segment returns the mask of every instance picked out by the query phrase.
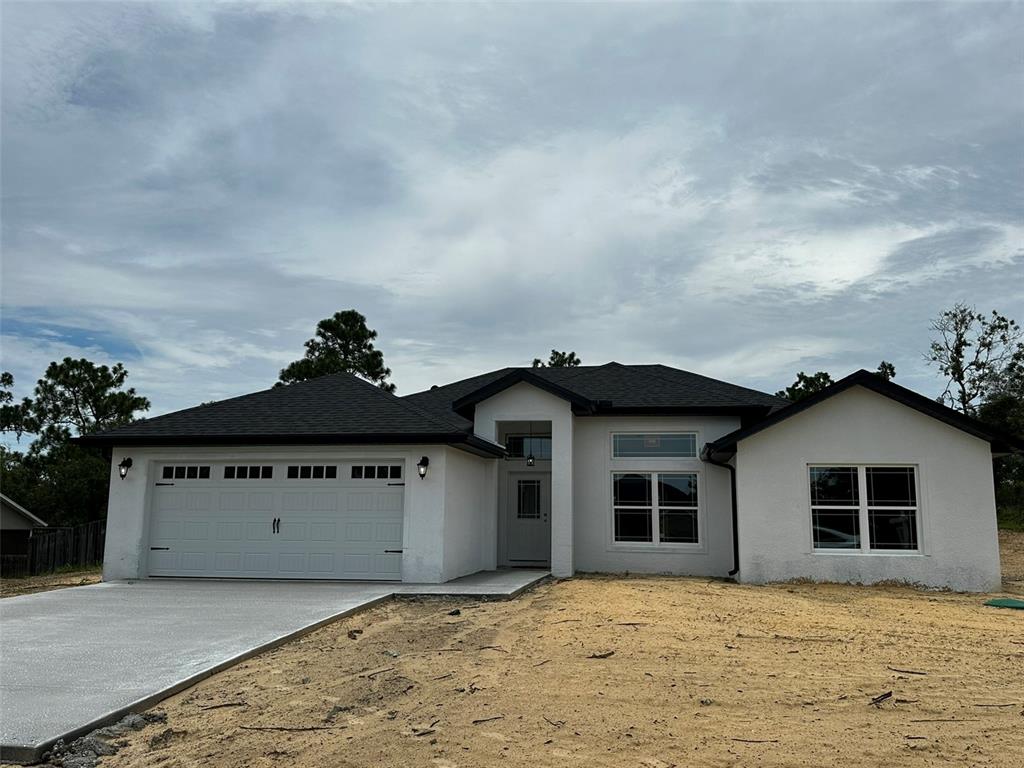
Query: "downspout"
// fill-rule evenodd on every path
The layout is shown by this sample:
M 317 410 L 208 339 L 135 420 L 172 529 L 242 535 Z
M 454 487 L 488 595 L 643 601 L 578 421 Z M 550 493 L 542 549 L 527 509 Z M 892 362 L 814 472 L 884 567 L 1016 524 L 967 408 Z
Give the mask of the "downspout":
M 737 499 L 736 468 L 731 464 L 714 460 L 708 446 L 704 447 L 701 458 L 709 464 L 727 469 L 730 473 L 731 491 L 731 505 L 733 552 L 733 568 L 727 574 L 733 578 L 740 570 L 739 561 L 739 545 Z

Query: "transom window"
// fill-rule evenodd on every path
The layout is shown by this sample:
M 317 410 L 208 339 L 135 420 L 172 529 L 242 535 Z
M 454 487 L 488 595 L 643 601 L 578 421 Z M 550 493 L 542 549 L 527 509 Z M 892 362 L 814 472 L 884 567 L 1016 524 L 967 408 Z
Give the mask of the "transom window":
M 552 456 L 551 447 L 551 435 L 508 435 L 505 440 L 509 458 L 524 458 L 532 454 L 536 460 L 550 460 Z
M 251 480 L 262 479 L 273 479 L 273 467 L 268 465 L 230 465 L 224 467 L 224 479 L 247 479 Z
M 353 465 L 351 469 L 351 479 L 401 479 L 402 475 L 402 465 Z
M 337 479 L 337 465 L 291 465 L 287 467 L 287 479 Z
M 913 466 L 860 466 L 810 466 L 809 473 L 813 542 L 816 550 L 883 551 L 918 551 L 916 473 Z
M 612 437 L 612 459 L 681 459 L 697 457 L 697 434 L 692 432 L 682 433 L 615 433 Z
M 696 473 L 665 472 L 630 472 L 626 473 L 613 473 L 613 538 L 616 543 L 676 544 L 699 544 L 698 515 L 698 481 Z
M 210 467 L 197 465 L 166 465 L 162 467 L 162 479 L 210 479 Z

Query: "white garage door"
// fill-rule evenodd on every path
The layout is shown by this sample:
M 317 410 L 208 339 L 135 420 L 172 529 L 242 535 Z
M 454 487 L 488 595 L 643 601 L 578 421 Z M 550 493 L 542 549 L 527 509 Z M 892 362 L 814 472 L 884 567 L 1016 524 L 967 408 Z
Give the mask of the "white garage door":
M 394 580 L 401 580 L 404 494 L 404 469 L 402 461 L 369 461 L 340 463 L 248 462 L 184 462 L 157 466 L 152 498 L 148 560 L 150 576 Z

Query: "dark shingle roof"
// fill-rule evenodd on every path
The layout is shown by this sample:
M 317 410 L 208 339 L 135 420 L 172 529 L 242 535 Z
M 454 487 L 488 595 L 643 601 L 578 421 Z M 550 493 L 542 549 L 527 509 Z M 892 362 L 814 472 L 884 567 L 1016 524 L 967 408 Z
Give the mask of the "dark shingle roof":
M 479 452 L 500 453 L 500 448 L 472 435 L 472 404 L 519 381 L 527 381 L 567 399 L 578 413 L 647 413 L 724 412 L 759 418 L 787 402 L 773 396 L 681 370 L 659 365 L 628 366 L 613 362 L 604 365 L 569 368 L 505 368 L 400 398 L 349 374 L 337 374 L 149 418 L 121 428 L 79 438 L 83 444 L 103 445 L 268 443 L 365 443 L 431 442 L 454 444 Z
M 122 444 L 249 441 L 358 443 L 411 441 L 438 442 L 465 442 L 473 439 L 462 422 L 441 412 L 425 409 L 349 374 L 340 373 L 195 407 L 139 421 L 123 427 L 81 438 L 83 444 Z
M 735 454 L 738 442 L 810 408 L 854 386 L 861 386 L 991 443 L 993 453 L 1019 452 L 1024 451 L 1024 440 L 1017 436 L 1007 435 L 978 420 L 965 415 L 913 391 L 882 378 L 876 373 L 861 369 L 810 396 L 789 404 L 757 422 L 734 431 L 704 446 L 704 454 L 716 460 L 727 460 Z
M 506 368 L 422 392 L 409 395 L 404 398 L 436 412 L 443 413 L 472 404 L 476 397 L 488 395 L 522 380 L 524 376 L 535 376 L 572 395 L 590 402 L 592 413 L 665 412 L 745 412 L 765 414 L 788 404 L 785 400 L 771 395 L 664 365 L 626 365 L 613 362 L 598 366 L 581 366 L 573 368 Z

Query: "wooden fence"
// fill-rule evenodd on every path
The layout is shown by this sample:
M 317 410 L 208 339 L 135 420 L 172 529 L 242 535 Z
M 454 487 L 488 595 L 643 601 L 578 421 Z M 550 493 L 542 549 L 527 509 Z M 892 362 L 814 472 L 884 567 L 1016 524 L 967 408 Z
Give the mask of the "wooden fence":
M 106 521 L 102 520 L 71 527 L 57 527 L 35 528 L 29 541 L 27 555 L 8 555 L 0 557 L 0 569 L 4 577 L 33 576 L 52 572 L 65 567 L 83 567 L 102 564 L 105 540 Z

